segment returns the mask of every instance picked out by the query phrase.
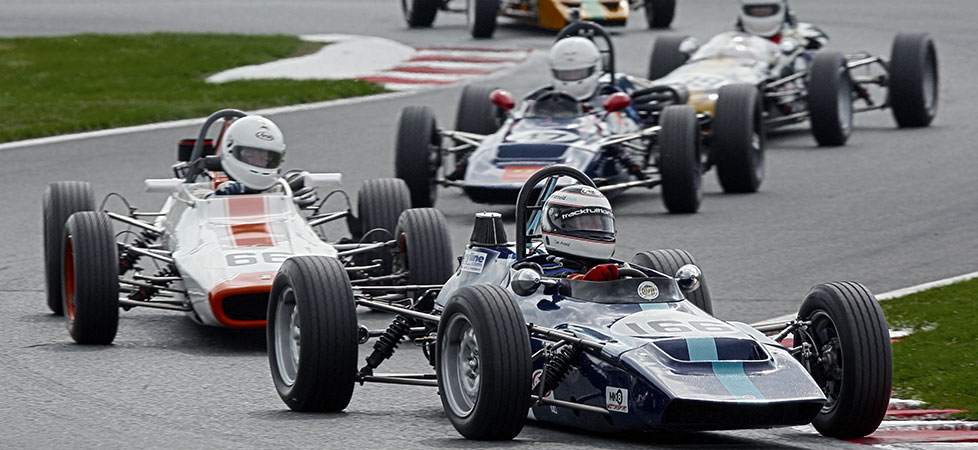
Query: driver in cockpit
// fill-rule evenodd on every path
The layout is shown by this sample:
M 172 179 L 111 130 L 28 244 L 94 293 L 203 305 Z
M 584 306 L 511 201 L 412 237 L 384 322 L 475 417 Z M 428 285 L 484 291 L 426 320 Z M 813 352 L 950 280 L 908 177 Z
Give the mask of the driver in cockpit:
M 823 33 L 811 24 L 798 22 L 791 11 L 787 0 L 740 0 L 740 10 L 738 15 L 737 30 L 753 35 L 765 38 L 777 44 L 781 44 L 784 39 L 793 40 L 807 49 L 814 50 L 823 46 L 827 43 L 827 39 Z
M 215 190 L 214 195 L 230 195 L 261 192 L 274 186 L 281 173 L 281 164 L 284 158 L 286 148 L 283 133 L 270 119 L 257 115 L 249 115 L 233 121 L 226 131 L 219 153 L 223 170 L 231 179 L 223 183 Z
M 601 192 L 594 188 L 582 185 L 573 185 L 561 189 L 550 196 L 543 205 L 541 223 L 543 243 L 548 253 L 537 255 L 526 260 L 540 265 L 544 275 L 551 277 L 563 277 L 588 281 L 613 281 L 619 278 L 619 266 L 610 260 L 615 248 L 616 234 L 614 216 L 609 201 Z

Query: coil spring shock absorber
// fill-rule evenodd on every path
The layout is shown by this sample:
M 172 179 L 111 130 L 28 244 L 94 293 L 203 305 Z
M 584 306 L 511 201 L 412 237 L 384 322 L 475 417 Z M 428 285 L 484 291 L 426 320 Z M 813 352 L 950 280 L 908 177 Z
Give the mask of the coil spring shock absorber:
M 544 366 L 543 388 L 542 392 L 546 393 L 556 388 L 563 380 L 578 360 L 580 355 L 580 350 L 572 346 L 564 346 L 551 353 Z
M 128 271 L 134 269 L 136 263 L 139 259 L 141 255 L 124 249 L 119 256 L 119 275 L 123 275 Z M 132 243 L 132 247 L 146 248 L 154 241 L 158 238 L 158 235 L 148 230 L 143 230 L 138 238 Z
M 365 376 L 369 375 L 385 360 L 392 356 L 400 342 L 410 332 L 410 320 L 403 316 L 397 315 L 384 333 L 378 339 L 374 346 L 374 350 L 366 359 L 367 364 L 364 368 L 360 370 L 360 375 Z
M 140 287 L 128 295 L 129 300 L 144 301 L 148 300 L 159 292 L 158 287 L 166 287 L 172 282 L 168 281 L 156 281 Z M 178 276 L 178 273 L 172 263 L 155 274 L 154 277 L 171 277 Z

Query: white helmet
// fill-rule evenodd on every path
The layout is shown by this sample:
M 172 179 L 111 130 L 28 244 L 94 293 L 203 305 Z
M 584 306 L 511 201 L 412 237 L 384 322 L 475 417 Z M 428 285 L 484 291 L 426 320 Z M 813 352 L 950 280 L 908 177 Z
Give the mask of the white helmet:
M 741 4 L 741 9 L 739 15 L 740 22 L 745 32 L 767 38 L 772 38 L 778 35 L 781 31 L 785 22 L 788 7 L 787 0 L 740 0 Z
M 579 100 L 586 100 L 592 97 L 598 85 L 598 80 L 602 72 L 602 56 L 596 45 L 588 39 L 583 37 L 569 37 L 557 41 L 550 50 L 548 57 L 554 88 Z
M 542 210 L 541 228 L 545 247 L 549 253 L 598 261 L 607 261 L 614 253 L 616 238 L 614 217 L 609 201 L 598 189 L 582 185 L 573 185 L 561 189 L 550 196 L 546 201 Z
M 232 179 L 241 183 L 249 189 L 257 191 L 268 189 L 274 185 L 281 172 L 280 168 L 286 149 L 282 132 L 272 121 L 256 114 L 237 119 L 227 128 L 220 153 L 222 168 Z

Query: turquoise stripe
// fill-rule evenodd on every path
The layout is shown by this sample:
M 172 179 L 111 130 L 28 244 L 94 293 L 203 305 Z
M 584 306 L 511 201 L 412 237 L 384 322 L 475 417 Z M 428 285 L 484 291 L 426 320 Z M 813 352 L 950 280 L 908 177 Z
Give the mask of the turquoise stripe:
M 715 375 L 728 392 L 733 396 L 739 399 L 750 399 L 759 400 L 765 398 L 744 372 L 743 362 L 719 361 L 716 343 L 713 337 L 697 337 L 693 338 L 685 338 L 690 361 L 712 361 L 712 368 Z
M 686 341 L 690 361 L 714 361 L 718 360 L 718 355 L 715 340 L 711 337 L 698 337 L 696 338 L 687 338 Z
M 640 306 L 642 310 L 656 310 L 669 309 L 668 303 L 641 303 Z
M 714 373 L 730 394 L 741 399 L 746 399 L 761 400 L 765 398 L 763 395 L 745 374 L 742 362 L 722 362 L 718 361 L 712 363 Z
M 581 0 L 580 4 L 582 8 L 586 11 L 588 16 L 587 19 L 592 20 L 603 20 L 604 18 L 603 11 L 599 0 Z

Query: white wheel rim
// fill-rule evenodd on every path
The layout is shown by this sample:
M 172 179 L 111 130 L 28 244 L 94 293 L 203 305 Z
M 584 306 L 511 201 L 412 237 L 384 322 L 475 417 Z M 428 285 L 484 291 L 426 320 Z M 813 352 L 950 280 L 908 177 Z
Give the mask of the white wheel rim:
M 481 361 L 478 342 L 473 329 L 467 318 L 460 314 L 452 317 L 446 327 L 445 339 L 440 352 L 441 372 L 440 376 L 444 376 L 445 394 L 450 408 L 453 414 L 459 417 L 466 417 L 471 414 L 477 403 L 481 386 Z
M 269 325 L 274 327 L 273 332 L 277 366 L 277 371 L 284 384 L 291 387 L 296 379 L 300 361 L 301 336 L 300 317 L 296 302 L 294 291 L 290 288 L 285 288 L 278 296 L 274 323 Z

